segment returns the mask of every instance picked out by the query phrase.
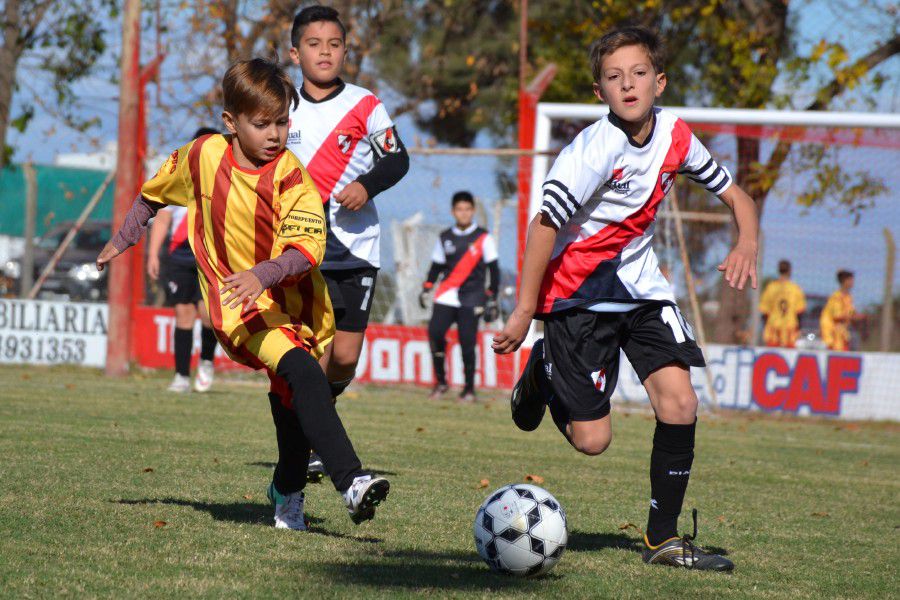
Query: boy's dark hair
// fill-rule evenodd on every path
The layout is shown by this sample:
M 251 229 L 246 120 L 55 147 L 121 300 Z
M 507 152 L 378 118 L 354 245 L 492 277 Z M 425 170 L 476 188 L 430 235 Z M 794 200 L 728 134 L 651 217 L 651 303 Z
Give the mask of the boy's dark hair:
M 665 54 L 662 40 L 657 33 L 645 27 L 639 26 L 626 26 L 611 30 L 591 45 L 590 53 L 590 61 L 593 78 L 595 82 L 599 82 L 602 74 L 602 63 L 603 59 L 622 47 L 636 45 L 644 47 L 649 55 L 652 65 L 658 75 L 664 71 Z
M 239 114 L 252 115 L 261 114 L 273 118 L 283 114 L 285 110 L 295 107 L 299 102 L 299 96 L 289 75 L 276 63 L 260 58 L 256 58 L 249 60 L 236 62 L 228 70 L 223 78 L 222 84 L 224 100 L 224 110 L 235 116 Z
M 457 203 L 466 202 L 474 206 L 475 203 L 473 195 L 467 191 L 459 191 L 453 194 L 451 202 L 451 207 L 455 207 Z
M 220 133 L 220 130 L 210 127 L 205 127 L 205 126 L 197 129 L 194 134 L 192 139 L 196 139 L 205 135 L 216 134 Z
M 778 264 L 778 270 L 779 274 L 784 275 L 789 275 L 791 272 L 791 263 L 787 260 L 781 259 Z
M 339 17 L 339 13 L 335 8 L 319 5 L 315 5 L 304 8 L 295 16 L 292 27 L 291 34 L 291 43 L 293 48 L 298 48 L 304 31 L 307 26 L 312 23 L 325 21 L 337 24 L 341 31 L 342 37 L 342 41 L 346 42 L 346 29 Z
M 854 277 L 854 272 L 847 270 L 839 270 L 837 273 L 837 282 L 841 285 L 848 279 Z

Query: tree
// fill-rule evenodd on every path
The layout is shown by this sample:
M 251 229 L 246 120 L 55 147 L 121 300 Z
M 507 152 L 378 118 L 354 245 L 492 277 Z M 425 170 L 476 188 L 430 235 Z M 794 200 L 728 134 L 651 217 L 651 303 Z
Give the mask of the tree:
M 6 143 L 9 126 L 24 133 L 35 113 L 36 105 L 59 116 L 63 123 L 82 131 L 97 123 L 96 119 L 84 119 L 79 116 L 77 108 L 78 103 L 72 88 L 74 82 L 88 74 L 107 49 L 104 22 L 98 15 L 106 14 L 116 16 L 115 0 L 74 0 L 70 2 L 59 2 L 55 0 L 4 0 L 2 6 L 0 50 L 0 169 L 8 163 L 13 151 Z M 13 117 L 11 113 L 13 96 L 22 90 L 18 76 L 20 67 L 25 59 L 37 71 L 49 77 L 54 96 L 48 99 L 34 93 L 25 101 L 21 113 Z

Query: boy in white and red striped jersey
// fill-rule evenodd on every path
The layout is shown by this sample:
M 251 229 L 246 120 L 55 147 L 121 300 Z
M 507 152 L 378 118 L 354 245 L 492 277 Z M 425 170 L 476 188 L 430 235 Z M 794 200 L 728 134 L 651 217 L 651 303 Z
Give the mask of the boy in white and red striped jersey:
M 455 225 L 441 232 L 432 252 L 432 263 L 419 298 L 421 307 L 426 308 L 427 296 L 433 292 L 433 309 L 428 330 L 436 382 L 429 399 L 437 400 L 449 390 L 445 374 L 446 334 L 453 322 L 457 324 L 464 369 L 464 387 L 459 396 L 459 402 L 472 403 L 476 398 L 474 386 L 476 361 L 475 351 L 478 323 L 482 316 L 487 323 L 496 320 L 499 315 L 497 299 L 499 288 L 498 254 L 494 238 L 474 221 L 475 199 L 469 191 L 458 191 L 453 196 L 451 202 Z M 434 288 L 440 276 L 441 282 Z M 491 281 L 486 285 L 487 275 Z
M 380 226 L 374 198 L 400 181 L 409 169 L 409 158 L 392 121 L 381 101 L 369 90 L 344 82 L 340 76 L 346 52 L 346 31 L 335 8 L 316 5 L 305 8 L 296 15 L 292 27 L 290 57 L 302 70 L 303 82 L 298 89 L 301 102 L 290 112 L 290 128 L 287 146 L 307 168 L 324 202 L 328 230 L 326 252 L 320 270 L 326 281 L 335 314 L 336 333 L 320 362 L 325 370 L 334 399 L 340 395 L 354 378 L 375 293 L 377 273 L 380 266 Z M 309 462 L 309 481 L 320 481 L 324 475 L 321 462 L 314 453 Z M 273 394 L 286 394 L 284 382 L 273 380 Z
M 535 316 L 544 321 L 544 338 L 536 343 L 512 396 L 513 421 L 526 432 L 537 428 L 548 406 L 557 428 L 575 449 L 590 456 L 602 453 L 611 441 L 610 397 L 617 383 L 620 349 L 624 351 L 644 385 L 657 418 L 650 463 L 651 498 L 642 559 L 646 562 L 704 570 L 732 571 L 732 561 L 694 545 L 692 535 L 678 536 L 677 525 L 693 461 L 698 399 L 691 384 L 690 367 L 704 367 L 703 356 L 675 302 L 671 287 L 661 273 L 651 244 L 657 210 L 680 172 L 720 198 L 733 212 L 739 234 L 737 243 L 719 267 L 729 285 L 742 290 L 748 278 L 756 288 L 758 217 L 754 201 L 732 181 L 681 119 L 653 105 L 666 86 L 661 39 L 643 27 L 624 27 L 609 32 L 591 47 L 590 57 L 596 97 L 609 105 L 610 114 L 585 129 L 562 151 L 544 181 L 542 208 L 530 225 L 522 269 L 519 300 L 503 331 L 495 337 L 493 347 L 498 354 L 517 350 Z

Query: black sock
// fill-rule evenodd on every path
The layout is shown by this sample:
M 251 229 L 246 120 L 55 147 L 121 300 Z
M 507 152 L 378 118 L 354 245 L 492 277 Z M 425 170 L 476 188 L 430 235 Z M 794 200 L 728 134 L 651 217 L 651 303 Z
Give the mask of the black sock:
M 666 424 L 657 420 L 650 466 L 651 494 L 651 504 L 646 532 L 649 543 L 655 546 L 668 539 L 677 536 L 677 523 L 684 499 L 694 455 L 694 449 L 696 422 L 689 425 Z
M 303 490 L 307 482 L 306 474 L 310 451 L 310 445 L 303 432 L 296 417 L 292 411 L 284 406 L 277 394 L 270 393 L 269 396 L 273 421 L 275 425 L 278 450 L 278 461 L 276 465 L 273 480 L 276 490 L 283 495 L 288 495 Z
M 212 328 L 202 327 L 201 332 L 201 349 L 200 358 L 203 360 L 213 361 L 217 342 L 217 339 Z
M 185 376 L 190 376 L 190 361 L 192 352 L 193 338 L 193 329 L 184 329 L 176 327 L 174 333 L 174 344 L 175 366 L 176 373 Z
M 301 429 L 307 440 L 321 458 L 337 490 L 343 492 L 347 490 L 356 476 L 363 474 L 360 461 L 352 446 L 335 408 L 327 379 L 318 362 L 302 349 L 296 348 L 287 352 L 282 358 L 278 365 L 276 374 L 287 381 L 292 391 L 293 408 Z

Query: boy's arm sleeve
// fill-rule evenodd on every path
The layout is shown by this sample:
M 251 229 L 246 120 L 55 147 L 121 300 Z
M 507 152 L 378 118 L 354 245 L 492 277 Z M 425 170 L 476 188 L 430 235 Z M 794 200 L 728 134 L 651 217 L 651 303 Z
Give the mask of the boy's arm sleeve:
M 120 253 L 139 242 L 150 220 L 164 205 L 159 203 L 149 201 L 142 196 L 138 196 L 127 214 L 120 230 L 114 235 L 111 241 L 113 245 Z
M 679 172 L 687 175 L 689 179 L 702 186 L 712 193 L 718 195 L 727 190 L 733 182 L 731 175 L 726 168 L 717 164 L 703 144 L 691 133 L 689 150 Z
M 167 158 L 154 177 L 144 183 L 141 189 L 141 195 L 148 201 L 159 204 L 185 206 L 193 199 L 193 190 L 192 177 L 188 161 L 189 153 L 194 143 L 192 142 L 175 151 Z
M 278 254 L 282 254 L 289 248 L 294 248 L 306 257 L 312 267 L 317 267 L 324 258 L 326 238 L 326 228 L 323 204 L 317 188 L 305 168 L 298 166 L 279 182 L 280 209 L 279 220 L 276 226 L 274 244 Z
M 553 224 L 559 230 L 584 204 L 604 181 L 603 173 L 607 168 L 594 159 L 590 132 L 586 129 L 562 151 L 554 163 L 542 187 L 543 201 L 540 210 Z
M 446 267 L 446 256 L 443 250 L 440 238 L 435 243 L 432 254 L 432 261 L 426 280 L 423 284 L 424 289 L 430 289 L 444 271 Z
M 367 141 L 372 149 L 374 164 L 372 169 L 368 172 L 359 176 L 356 181 L 360 183 L 365 188 L 370 199 L 393 186 L 405 176 L 409 169 L 409 157 L 405 147 L 400 139 L 395 125 L 388 114 L 383 104 L 379 101 L 366 121 Z

